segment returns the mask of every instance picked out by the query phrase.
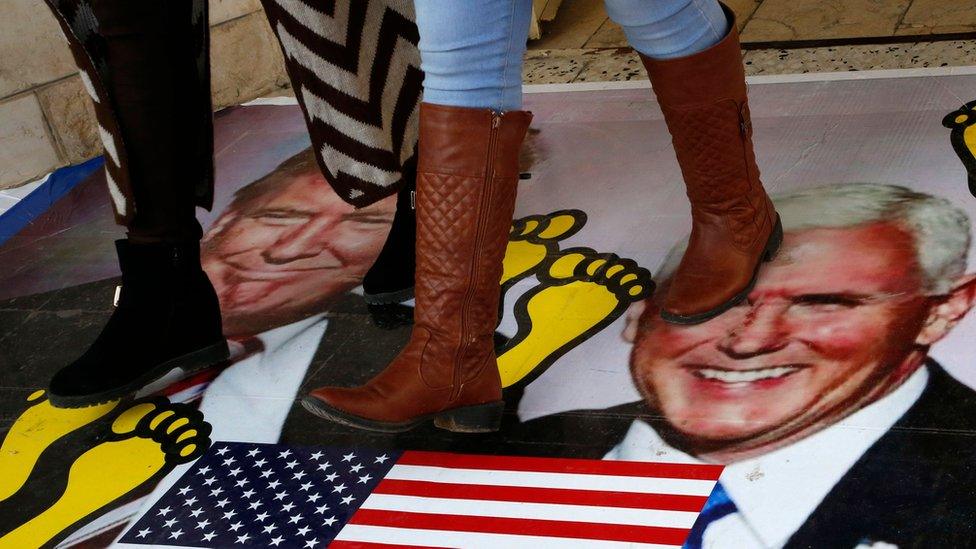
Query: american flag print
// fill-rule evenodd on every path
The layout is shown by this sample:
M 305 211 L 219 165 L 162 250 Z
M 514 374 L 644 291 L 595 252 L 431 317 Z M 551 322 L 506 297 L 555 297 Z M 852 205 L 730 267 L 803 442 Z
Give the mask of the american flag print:
M 298 448 L 266 444 L 216 443 L 123 535 L 122 543 L 185 547 L 340 548 L 363 547 L 619 547 L 680 548 L 723 469 L 710 465 L 471 455 L 413 451 L 398 452 L 339 448 Z

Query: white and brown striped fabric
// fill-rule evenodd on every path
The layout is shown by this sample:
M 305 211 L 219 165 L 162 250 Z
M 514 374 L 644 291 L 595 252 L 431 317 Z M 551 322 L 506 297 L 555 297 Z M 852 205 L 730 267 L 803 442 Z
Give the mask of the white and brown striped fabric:
M 262 0 L 272 28 L 279 38 L 295 93 L 305 115 L 317 159 L 326 177 L 343 199 L 358 207 L 397 192 L 404 175 L 404 168 L 413 156 L 416 148 L 419 106 L 423 77 L 412 1 L 380 0 Z

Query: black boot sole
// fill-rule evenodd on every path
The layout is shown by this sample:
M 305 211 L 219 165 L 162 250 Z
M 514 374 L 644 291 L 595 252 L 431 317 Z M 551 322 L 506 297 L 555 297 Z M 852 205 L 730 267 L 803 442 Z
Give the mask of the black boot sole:
M 718 316 L 745 300 L 756 284 L 761 267 L 763 263 L 772 261 L 781 246 L 783 238 L 783 231 L 780 219 L 777 215 L 776 223 L 768 239 L 761 259 L 756 266 L 749 283 L 746 288 L 718 307 L 705 312 L 687 316 L 679 315 L 663 310 L 660 313 L 661 318 L 669 323 L 681 325 L 692 325 L 699 324 Z
M 367 304 L 374 305 L 397 304 L 414 298 L 414 287 L 412 286 L 402 290 L 374 294 L 364 293 L 363 297 Z
M 505 402 L 499 401 L 478 405 L 461 407 L 419 417 L 407 422 L 385 422 L 359 417 L 337 409 L 314 397 L 306 396 L 301 401 L 304 408 L 318 417 L 346 426 L 364 430 L 386 433 L 396 433 L 405 432 L 430 421 L 437 427 L 448 431 L 462 433 L 483 433 L 494 432 L 500 429 Z
M 188 374 L 193 373 L 228 359 L 230 355 L 226 339 L 214 344 L 163 362 L 149 370 L 131 382 L 124 385 L 96 393 L 81 395 L 59 395 L 47 389 L 49 402 L 55 407 L 62 408 L 81 408 L 104 404 L 133 395 L 145 386 L 158 380 L 174 369 L 179 368 Z

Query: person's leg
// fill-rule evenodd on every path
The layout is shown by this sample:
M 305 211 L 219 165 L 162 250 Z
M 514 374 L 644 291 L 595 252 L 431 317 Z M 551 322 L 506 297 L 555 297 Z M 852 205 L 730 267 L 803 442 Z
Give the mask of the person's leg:
M 136 2 L 129 0 L 91 0 L 92 11 L 99 23 L 97 32 L 102 39 L 109 74 L 105 84 L 127 153 L 129 178 L 132 184 L 134 208 L 127 226 L 128 239 L 133 242 L 189 242 L 201 239 L 202 231 L 195 214 L 199 194 L 209 193 L 212 174 L 212 123 L 209 76 L 200 76 L 197 57 L 209 53 L 199 43 L 193 19 L 194 0 L 156 0 Z
M 728 34 L 729 21 L 718 0 L 604 0 L 610 18 L 621 26 L 631 46 L 640 53 L 653 59 L 666 59 L 683 57 L 700 52 L 716 44 Z
M 518 110 L 521 105 L 521 70 L 532 0 L 461 2 L 454 0 L 423 0 L 416 2 L 422 64 L 426 74 L 420 118 L 417 192 L 417 261 L 415 323 L 411 340 L 397 358 L 364 386 L 353 388 L 324 387 L 315 390 L 302 401 L 307 410 L 328 420 L 360 428 L 382 431 L 402 431 L 432 419 L 436 426 L 454 431 L 497 431 L 502 415 L 501 384 L 492 341 L 497 320 L 502 262 L 512 221 L 518 177 L 518 153 L 532 114 Z
M 282 49 L 286 70 L 303 112 L 317 162 L 327 182 L 340 198 L 360 208 L 398 192 L 397 209 L 384 247 L 363 279 L 363 296 L 369 305 L 400 303 L 413 297 L 415 232 L 416 219 L 413 204 L 416 174 L 417 119 L 423 78 L 417 44 L 419 39 L 412 0 L 339 0 L 328 10 L 317 10 L 294 0 L 262 0 L 263 9 Z
M 194 369 L 227 358 L 227 346 L 222 334 L 218 300 L 199 260 L 200 226 L 195 217 L 195 206 L 209 207 L 212 197 L 212 137 L 208 63 L 206 3 L 196 0 L 139 1 L 121 0 L 60 1 L 48 0 L 66 35 L 94 103 L 106 154 L 106 176 L 117 219 L 127 227 L 127 238 L 116 243 L 123 277 L 114 313 L 95 342 L 80 358 L 57 373 L 50 382 L 49 398 L 56 406 L 87 406 L 127 396 L 174 368 Z
M 640 53 L 667 124 L 690 199 L 693 222 L 688 248 L 668 288 L 661 314 L 666 321 L 691 325 L 715 317 L 744 299 L 755 282 L 762 261 L 771 259 L 783 236 L 778 217 L 762 185 L 754 155 L 744 71 L 733 12 L 714 0 L 606 0 L 609 15 L 622 25 L 634 48 Z
M 528 32 L 531 20 L 531 0 L 487 0 L 475 2 L 457 2 L 453 0 L 417 0 L 416 5 L 418 26 L 420 30 L 420 48 L 424 80 L 424 103 L 500 111 L 519 110 L 522 104 L 522 67 Z

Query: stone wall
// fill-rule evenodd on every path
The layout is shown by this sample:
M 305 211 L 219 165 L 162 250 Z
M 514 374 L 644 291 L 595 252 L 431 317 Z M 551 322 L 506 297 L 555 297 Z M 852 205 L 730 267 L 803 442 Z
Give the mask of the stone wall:
M 0 21 L 0 189 L 14 187 L 38 177 L 58 167 L 75 163 L 102 154 L 92 104 L 84 90 L 66 42 L 54 17 L 42 0 L 4 0 L 4 14 Z M 210 0 L 212 86 L 215 108 L 236 104 L 286 88 L 288 84 L 279 47 L 263 13 L 259 0 Z

